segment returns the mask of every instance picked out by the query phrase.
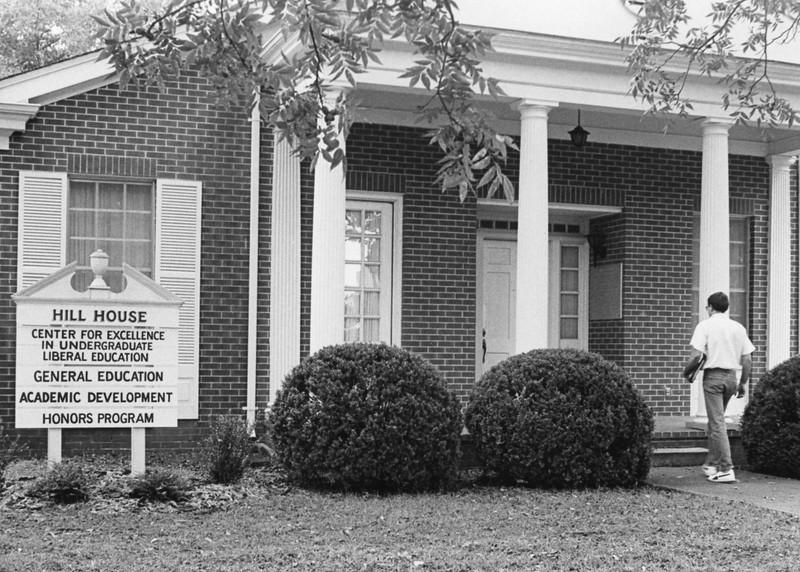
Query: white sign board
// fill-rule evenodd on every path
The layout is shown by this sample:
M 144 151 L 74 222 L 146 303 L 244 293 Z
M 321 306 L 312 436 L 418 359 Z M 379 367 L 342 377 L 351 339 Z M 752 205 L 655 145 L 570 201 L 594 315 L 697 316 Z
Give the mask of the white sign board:
M 17 307 L 16 428 L 136 428 L 177 426 L 178 348 L 178 309 L 181 302 L 158 300 L 115 300 L 112 293 L 104 300 L 55 298 L 50 295 L 25 297 L 23 292 L 16 300 Z

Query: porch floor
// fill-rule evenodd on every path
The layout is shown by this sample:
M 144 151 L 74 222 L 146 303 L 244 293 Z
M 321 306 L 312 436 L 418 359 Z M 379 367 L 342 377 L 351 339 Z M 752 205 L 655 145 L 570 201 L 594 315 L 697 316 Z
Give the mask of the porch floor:
M 696 421 L 695 418 L 686 416 L 672 416 L 668 417 L 656 416 L 654 419 L 654 428 L 653 439 L 660 439 L 703 438 L 706 436 L 706 421 Z M 730 436 L 738 436 L 740 426 L 738 418 L 732 418 L 728 417 L 726 424 Z

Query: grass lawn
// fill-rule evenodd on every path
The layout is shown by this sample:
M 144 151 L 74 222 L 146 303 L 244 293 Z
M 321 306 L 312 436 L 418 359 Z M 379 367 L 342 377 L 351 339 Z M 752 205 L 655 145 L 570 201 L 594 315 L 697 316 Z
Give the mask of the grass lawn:
M 389 496 L 328 494 L 290 488 L 275 478 L 255 469 L 236 487 L 196 485 L 194 506 L 140 505 L 129 499 L 96 498 L 86 503 L 67 506 L 0 502 L 0 571 L 102 570 L 107 571 L 255 571 L 302 570 L 325 571 L 501 571 L 505 570 L 724 571 L 792 571 L 800 569 L 800 518 L 736 503 L 719 503 L 710 499 L 652 489 L 571 492 L 482 486 L 469 483 L 451 493 Z

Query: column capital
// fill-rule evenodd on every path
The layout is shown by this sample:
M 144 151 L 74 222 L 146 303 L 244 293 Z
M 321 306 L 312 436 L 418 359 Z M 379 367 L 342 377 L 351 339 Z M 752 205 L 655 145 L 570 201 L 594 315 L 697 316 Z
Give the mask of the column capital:
M 796 158 L 794 156 L 784 155 L 772 155 L 765 157 L 765 161 L 771 166 L 773 171 L 788 171 L 795 162 Z
M 522 118 L 533 118 L 537 117 L 546 119 L 549 113 L 549 111 L 558 106 L 558 102 L 525 98 L 523 98 L 513 103 L 511 107 L 519 112 Z
M 727 135 L 730 128 L 735 122 L 734 120 L 726 117 L 708 117 L 704 119 L 700 123 L 704 135 L 712 135 L 716 134 L 723 135 Z

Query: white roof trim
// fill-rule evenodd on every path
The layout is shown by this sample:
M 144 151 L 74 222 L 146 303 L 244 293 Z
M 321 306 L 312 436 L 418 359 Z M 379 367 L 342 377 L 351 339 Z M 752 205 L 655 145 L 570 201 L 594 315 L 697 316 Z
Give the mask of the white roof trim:
M 16 75 L 0 80 L 0 102 L 17 103 L 33 103 L 43 105 L 116 82 L 118 77 L 113 68 L 105 61 L 98 61 L 98 52 L 93 52 L 28 72 Z

